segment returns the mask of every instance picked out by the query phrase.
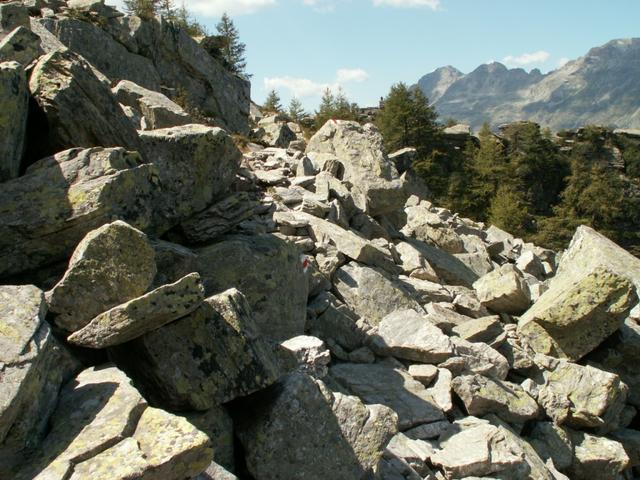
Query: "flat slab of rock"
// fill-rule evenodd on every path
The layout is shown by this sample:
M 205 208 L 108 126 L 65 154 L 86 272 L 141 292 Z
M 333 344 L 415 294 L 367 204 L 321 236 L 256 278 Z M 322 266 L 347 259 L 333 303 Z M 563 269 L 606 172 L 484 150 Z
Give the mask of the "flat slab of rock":
M 532 307 L 519 319 L 518 332 L 525 342 L 538 353 L 576 361 L 593 350 L 603 341 L 621 327 L 638 300 L 633 283 L 629 280 L 604 267 L 599 267 L 584 276 L 572 286 L 556 283 L 553 288 L 544 293 Z
M 473 286 L 481 303 L 493 311 L 499 313 L 505 313 L 517 315 L 525 311 L 529 306 L 531 302 L 529 289 L 520 271 L 511 264 L 506 264 L 501 267 L 480 278 Z
M 218 292 L 231 288 L 239 288 L 249 303 L 259 332 L 266 337 L 276 340 L 284 340 L 304 333 L 307 297 L 307 282 L 298 250 L 295 246 L 272 235 L 257 235 L 251 236 L 236 235 L 225 237 L 218 243 L 197 250 L 199 265 L 199 269 L 207 294 Z
M 463 339 L 472 342 L 481 342 L 490 343 L 503 334 L 504 330 L 499 316 L 488 316 L 475 319 L 473 319 L 454 327 L 451 331 Z
M 615 478 L 630 465 L 630 460 L 624 449 L 623 445 L 617 441 L 581 432 L 573 432 L 571 436 L 574 446 L 574 457 L 573 464 L 568 470 L 571 479 L 582 480 L 602 480 Z
M 110 348 L 110 357 L 144 389 L 146 396 L 160 405 L 179 410 L 195 410 L 202 411 L 269 386 L 280 376 L 275 354 L 259 335 L 248 302 L 239 291 L 232 289 L 209 298 L 193 312 L 182 318 L 124 344 Z
M 506 358 L 497 351 L 485 343 L 477 342 L 471 342 L 452 336 L 451 340 L 455 347 L 456 356 L 460 357 L 464 362 L 466 370 L 471 372 L 500 380 L 505 380 L 509 371 L 509 364 Z
M 156 266 L 154 262 L 154 251 L 149 243 L 145 234 L 121 221 L 105 225 L 91 232 L 79 243 L 70 260 L 68 269 L 64 276 L 47 295 L 50 312 L 56 314 L 55 320 L 57 325 L 66 330 L 73 332 L 86 326 L 94 317 L 119 304 L 143 294 L 151 284 L 156 273 Z
M 0 111 L 0 183 L 15 178 L 19 175 L 24 146 L 27 121 L 29 91 L 27 85 L 27 78 L 23 67 L 15 61 L 9 62 L 3 61 L 0 65 L 0 100 L 2 107 Z
M 378 462 L 387 443 L 397 431 L 397 417 L 392 410 L 381 405 L 365 405 L 356 397 L 335 393 L 303 373 L 294 373 L 285 377 L 269 389 L 242 400 L 237 413 L 238 436 L 245 449 L 248 469 L 255 478 L 282 478 L 293 479 L 330 478 L 350 480 L 364 477 Z
M 444 419 L 444 414 L 437 406 L 432 397 L 421 383 L 412 378 L 407 372 L 385 364 L 351 364 L 345 363 L 335 365 L 330 368 L 330 376 L 352 393 L 360 398 L 367 404 L 380 404 L 385 405 L 393 410 L 398 414 L 400 430 L 405 430 L 419 424 L 432 422 Z
M 522 423 L 538 416 L 539 408 L 535 400 L 528 395 L 520 385 L 509 382 L 492 379 L 479 375 L 462 375 L 453 379 L 452 384 L 454 391 L 462 400 L 468 413 L 475 416 L 483 416 L 488 413 L 495 413 L 507 422 Z
M 104 348 L 120 344 L 134 339 L 146 333 L 189 314 L 198 307 L 204 299 L 204 288 L 201 283 L 199 274 L 194 273 L 186 276 L 174 283 L 160 287 L 142 296 L 104 312 L 96 317 L 84 327 L 70 335 L 67 340 L 71 343 L 91 348 Z
M 351 262 L 337 270 L 334 276 L 334 285 L 337 291 L 351 309 L 362 319 L 372 326 L 377 325 L 387 315 L 399 309 L 412 309 L 419 311 L 423 309 L 414 298 L 397 283 L 393 281 L 376 269 Z
M 468 287 L 472 287 L 473 283 L 479 278 L 477 274 L 461 261 L 453 255 L 438 248 L 415 239 L 407 239 L 406 241 L 414 247 L 421 254 L 436 273 L 439 279 L 444 283 L 450 285 L 460 285 Z
M 448 337 L 437 327 L 430 322 L 426 316 L 411 309 L 394 311 L 383 318 L 378 326 L 377 331 L 373 336 L 370 346 L 376 354 L 383 356 L 393 356 L 397 358 L 435 364 L 445 360 L 454 354 L 454 348 Z

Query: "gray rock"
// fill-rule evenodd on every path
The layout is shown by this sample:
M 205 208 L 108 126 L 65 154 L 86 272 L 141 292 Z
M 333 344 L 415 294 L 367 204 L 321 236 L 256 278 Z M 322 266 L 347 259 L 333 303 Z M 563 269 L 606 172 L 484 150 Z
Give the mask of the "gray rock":
M 303 333 L 305 323 L 307 296 L 307 283 L 299 253 L 294 246 L 271 235 L 240 236 L 227 236 L 220 242 L 197 250 L 199 261 L 199 272 L 202 276 L 207 294 L 218 292 L 229 288 L 237 288 L 242 291 L 251 306 L 257 327 L 260 333 L 275 340 L 283 340 Z
M 400 175 L 409 169 L 410 169 L 413 163 L 417 156 L 417 150 L 414 148 L 408 147 L 396 151 L 390 154 L 389 153 L 389 158 L 395 165 Z
M 545 270 L 543 264 L 541 260 L 533 251 L 529 250 L 525 250 L 518 258 L 516 265 L 519 270 L 525 273 L 532 275 L 540 280 L 544 280 L 545 276 Z
M 427 391 L 432 397 L 440 409 L 448 413 L 453 410 L 452 387 L 453 374 L 448 369 L 442 368 L 438 368 L 438 375 L 436 380 L 432 386 L 427 389 Z
M 422 440 L 410 438 L 403 433 L 397 433 L 388 444 L 385 451 L 385 458 L 400 458 L 407 462 L 412 469 L 418 474 L 420 478 L 431 473 L 428 464 L 430 457 L 433 453 L 433 449 L 430 444 Z
M 349 480 L 364 478 L 379 461 L 384 447 L 397 430 L 397 417 L 390 409 L 380 405 L 364 405 L 358 398 L 333 392 L 320 383 L 316 383 L 307 374 L 295 373 L 287 376 L 271 388 L 241 401 L 242 408 L 237 417 L 238 435 L 245 449 L 248 469 L 255 478 L 286 478 L 290 479 L 329 478 Z
M 352 351 L 358 349 L 363 343 L 365 336 L 364 332 L 358 322 L 358 317 L 345 305 L 340 303 L 333 295 L 329 294 L 328 304 L 327 308 L 316 317 L 310 318 L 307 327 L 310 333 L 319 337 L 327 341 L 332 340 L 348 351 Z
M 420 382 L 424 385 L 428 387 L 431 382 L 438 376 L 438 368 L 432 365 L 426 364 L 413 364 L 408 367 L 408 372 L 412 377 Z
M 488 253 L 484 250 L 479 252 L 455 254 L 455 257 L 463 263 L 479 277 L 482 277 L 490 272 L 495 268 Z
M 416 278 L 403 276 L 401 275 L 398 279 L 401 283 L 412 295 L 422 305 L 434 302 L 449 302 L 453 300 L 453 297 L 447 289 L 438 283 L 433 282 Z
M 475 416 L 483 416 L 489 413 L 494 413 L 506 421 L 516 423 L 523 423 L 538 416 L 539 409 L 536 401 L 525 392 L 520 385 L 514 383 L 492 379 L 479 375 L 463 375 L 453 379 L 452 385 L 455 392 L 462 400 L 468 413 Z
M 420 424 L 442 420 L 444 416 L 432 397 L 421 383 L 413 379 L 407 372 L 383 363 L 373 364 L 351 364 L 343 363 L 334 365 L 330 369 L 330 376 L 345 388 L 368 404 L 380 404 L 385 405 L 393 410 L 398 414 L 400 430 L 404 430 Z
M 11 478 L 10 469 L 23 463 L 25 456 L 38 446 L 46 433 L 49 419 L 55 408 L 60 387 L 81 367 L 53 336 L 49 326 L 44 320 L 46 305 L 43 292 L 34 286 L 0 286 L 0 357 L 2 385 L 0 392 L 0 477 Z
M 316 337 L 301 335 L 284 341 L 279 345 L 286 351 L 293 361 L 294 368 L 315 378 L 321 379 L 328 374 L 328 365 L 331 360 L 331 356 L 323 341 Z
M 274 382 L 279 376 L 275 355 L 272 349 L 260 338 L 247 301 L 238 290 L 230 290 L 209 298 L 191 314 L 134 340 L 110 349 L 110 355 L 144 390 L 147 397 L 162 405 L 177 409 L 205 410 L 266 387 Z
M 317 154 L 328 154 L 338 158 L 344 167 L 344 173 L 343 180 L 353 185 L 352 194 L 362 200 L 366 206 L 366 212 L 373 216 L 394 211 L 402 207 L 406 198 L 402 182 L 394 165 L 383 152 L 382 137 L 372 124 L 368 124 L 363 127 L 356 122 L 329 120 L 310 140 L 306 151 L 308 155 L 311 151 Z
M 119 103 L 130 107 L 136 111 L 143 120 L 144 125 L 136 126 L 146 130 L 159 129 L 194 123 L 190 115 L 179 106 L 164 95 L 158 92 L 146 89 L 128 80 L 122 80 L 112 90 Z
M 437 327 L 430 322 L 426 316 L 411 309 L 397 310 L 385 316 L 378 325 L 377 332 L 373 335 L 370 346 L 374 352 L 382 356 L 388 356 L 426 363 L 439 363 L 454 355 L 453 345 L 445 334 Z
M 425 259 L 434 270 L 441 281 L 448 285 L 459 285 L 471 287 L 478 278 L 477 274 L 467 267 L 464 263 L 454 256 L 442 250 L 414 239 L 405 240 L 412 245 Z
M 550 422 L 536 422 L 527 439 L 532 446 L 543 460 L 552 459 L 553 463 L 557 469 L 563 471 L 570 467 L 573 461 L 573 453 L 574 449 L 570 431 L 563 427 Z
M 154 260 L 154 251 L 143 233 L 120 220 L 106 225 L 89 233 L 76 247 L 64 277 L 46 294 L 50 312 L 56 314 L 55 321 L 58 326 L 70 332 L 83 328 L 96 316 L 117 305 L 143 294 L 151 284 L 156 272 Z
M 68 337 L 67 341 L 73 344 L 91 348 L 104 348 L 127 342 L 164 325 L 187 315 L 200 306 L 204 298 L 204 289 L 200 281 L 200 276 L 196 273 L 192 273 L 172 284 L 162 286 L 144 295 L 117 306 L 95 317 L 85 326 Z
M 7 2 L 0 5 L 0 38 L 20 26 L 29 26 L 29 12 L 26 6 L 19 2 Z
M 640 431 L 628 428 L 622 428 L 609 434 L 610 438 L 621 443 L 629 458 L 631 467 L 636 467 L 640 465 Z
M 455 306 L 451 303 L 442 302 L 438 303 L 430 303 L 425 306 L 430 321 L 448 334 L 452 334 L 453 330 L 456 326 L 463 325 L 472 320 L 472 318 L 455 311 Z
M 199 430 L 206 434 L 209 438 L 214 450 L 214 459 L 216 464 L 230 471 L 234 471 L 235 467 L 234 429 L 233 420 L 227 407 L 223 406 L 215 406 L 204 412 L 189 412 L 184 416 L 188 421 Z M 228 480 L 224 477 L 216 480 Z
M 469 321 L 453 327 L 452 331 L 461 338 L 470 342 L 481 342 L 490 344 L 497 338 L 504 334 L 504 330 L 499 316 L 488 316 L 470 320 Z
M 29 86 L 32 96 L 46 116 L 48 127 L 46 134 L 39 141 L 38 153 L 42 156 L 52 154 L 71 147 L 113 147 L 118 146 L 137 151 L 140 146 L 135 128 L 126 116 L 107 85 L 97 76 L 93 68 L 84 58 L 69 50 L 58 50 L 41 57 L 30 76 Z
M 118 218 L 124 219 L 133 226 L 145 229 L 150 227 L 154 199 L 158 193 L 157 184 L 158 170 L 152 165 L 144 165 L 136 153 L 128 153 L 121 148 L 107 149 L 96 148 L 92 149 L 71 149 L 40 161 L 30 167 L 26 175 L 3 184 L 0 196 L 0 277 L 35 269 L 56 262 L 67 260 L 76 246 L 88 232 Z
M 35 34 L 26 26 L 19 26 L 0 41 L 0 61 L 15 61 L 26 67 L 32 62 L 44 53 L 40 45 L 40 38 Z
M 444 226 L 433 226 L 427 223 L 419 225 L 412 225 L 413 235 L 418 240 L 430 244 L 451 254 L 459 254 L 464 253 L 464 243 L 458 234 L 451 228 Z
M 420 312 L 423 308 L 398 283 L 391 280 L 377 269 L 365 266 L 352 262 L 338 269 L 334 276 L 334 285 L 336 290 L 350 308 L 362 319 L 372 326 L 376 325 L 388 314 L 400 309 L 413 309 Z
M 258 127 L 262 129 L 261 141 L 265 142 L 268 146 L 284 148 L 288 147 L 291 141 L 295 141 L 297 139 L 296 134 L 292 131 L 284 120 L 280 121 L 280 115 L 274 115 L 261 119 L 258 123 Z
M 153 288 L 157 288 L 167 284 L 174 283 L 190 273 L 197 271 L 197 257 L 195 253 L 187 248 L 177 244 L 156 239 L 151 241 L 155 254 L 155 261 L 157 268 L 157 272 L 152 285 Z
M 405 242 L 400 242 L 394 246 L 402 262 L 402 268 L 405 273 L 411 277 L 427 281 L 438 283 L 440 281 L 434 269 L 429 264 L 419 250 L 409 243 Z
M 194 478 L 194 480 L 238 480 L 238 477 L 228 471 L 223 467 L 219 465 L 215 462 L 212 462 L 206 470 Z
M 476 342 L 469 342 L 465 340 L 454 337 L 451 340 L 455 347 L 455 353 L 465 361 L 465 369 L 471 372 L 500 380 L 505 380 L 509 370 L 509 365 L 506 359 L 494 349 L 484 343 Z
M 409 438 L 427 440 L 436 438 L 440 436 L 450 425 L 449 421 L 445 420 L 442 420 L 427 424 L 423 424 L 405 431 L 404 432 Z
M 602 480 L 615 478 L 630 465 L 630 459 L 620 442 L 603 437 L 600 437 L 581 432 L 572 432 L 572 440 L 574 444 L 574 457 L 572 465 L 567 471 L 571 479 L 580 480 Z
M 0 183 L 18 177 L 20 170 L 24 147 L 28 108 L 28 92 L 26 76 L 23 68 L 18 62 L 0 62 L 0 103 L 2 107 L 0 111 Z
M 520 271 L 515 268 L 512 264 L 506 264 L 499 268 L 489 273 L 475 282 L 473 286 L 477 293 L 479 301 L 488 308 L 498 313 L 520 314 L 526 310 L 530 304 L 530 293 Z

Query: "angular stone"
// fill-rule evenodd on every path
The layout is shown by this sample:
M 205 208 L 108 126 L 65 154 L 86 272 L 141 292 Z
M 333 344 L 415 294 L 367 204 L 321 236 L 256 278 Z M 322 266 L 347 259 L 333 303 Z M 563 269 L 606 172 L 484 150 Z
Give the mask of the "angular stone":
M 285 377 L 272 387 L 242 401 L 237 413 L 238 435 L 245 449 L 248 469 L 255 478 L 280 478 L 295 479 L 326 478 L 350 480 L 361 478 L 375 466 L 382 455 L 382 451 L 389 440 L 397 431 L 397 416 L 389 409 L 380 405 L 365 406 L 358 398 L 332 392 L 322 384 L 317 384 L 307 374 L 295 373 Z
M 519 314 L 525 311 L 530 306 L 530 292 L 520 272 L 511 264 L 506 264 L 499 268 L 489 273 L 475 282 L 473 286 L 477 293 L 479 301 L 488 308 L 498 313 Z
M 444 284 L 451 285 L 459 285 L 471 287 L 475 281 L 480 277 L 456 257 L 438 248 L 419 241 L 414 239 L 405 240 L 412 245 L 421 254 L 436 273 L 438 277 Z
M 421 440 L 413 439 L 402 433 L 397 433 L 391 440 L 387 446 L 385 452 L 385 458 L 395 457 L 400 458 L 409 464 L 412 469 L 422 477 L 422 475 L 427 475 L 431 472 L 427 464 L 433 452 L 431 445 Z
M 233 420 L 228 410 L 225 406 L 215 406 L 204 412 L 190 412 L 185 415 L 186 419 L 193 425 L 206 434 L 209 438 L 213 447 L 215 462 L 229 470 L 233 471 L 235 467 L 234 429 Z
M 372 216 L 395 211 L 402 207 L 406 198 L 406 194 L 396 168 L 383 152 L 382 137 L 372 124 L 362 126 L 356 122 L 337 120 L 330 120 L 310 139 L 306 151 L 308 155 L 311 151 L 317 154 L 329 154 L 337 157 L 344 167 L 343 181 L 353 184 L 352 193 L 363 200 L 366 205 L 366 212 Z
M 425 306 L 430 321 L 448 334 L 452 334 L 453 330 L 456 326 L 462 325 L 472 320 L 472 318 L 456 312 L 454 305 L 442 302 L 444 303 L 430 303 Z
M 110 355 L 119 366 L 129 373 L 144 391 L 146 396 L 158 404 L 178 410 L 190 409 L 202 411 L 266 387 L 274 382 L 279 375 L 275 354 L 259 337 L 248 303 L 241 293 L 232 289 L 207 299 L 201 306 L 189 315 L 127 343 L 110 348 Z
M 15 61 L 26 67 L 33 61 L 44 53 L 40 45 L 40 38 L 25 26 L 19 26 L 4 38 L 0 43 L 0 61 Z
M 25 4 L 15 1 L 17 2 L 4 2 L 0 7 L 0 37 L 10 32 L 19 26 L 29 26 L 29 12 Z
M 57 50 L 40 58 L 31 75 L 29 85 L 32 96 L 46 116 L 48 127 L 46 134 L 39 139 L 37 151 L 39 157 L 52 154 L 71 147 L 113 147 L 118 146 L 137 151 L 140 146 L 135 128 L 128 119 L 107 85 L 97 77 L 92 66 L 82 57 L 69 50 Z
M 452 386 L 452 381 L 453 377 L 452 372 L 444 368 L 438 368 L 438 375 L 436 380 L 434 383 L 427 391 L 432 397 L 437 406 L 446 413 L 453 411 Z
M 373 336 L 370 346 L 374 352 L 382 356 L 393 356 L 399 358 L 426 363 L 432 363 L 437 364 L 453 355 L 454 351 L 453 346 L 448 337 L 437 327 L 430 322 L 424 314 L 420 314 L 414 310 L 408 309 L 406 310 L 397 310 L 384 317 L 378 326 L 377 331 Z
M 206 470 L 194 478 L 194 480 L 240 480 L 236 476 L 228 471 L 223 467 L 219 465 L 215 462 L 212 462 Z
M 142 478 L 149 466 L 137 442 L 134 438 L 128 437 L 112 447 L 73 467 L 73 472 L 69 480 L 81 480 L 91 478 L 111 478 L 115 479 L 136 478 Z
M 628 428 L 622 428 L 609 434 L 610 438 L 621 443 L 630 460 L 630 467 L 636 467 L 640 465 L 640 431 Z
M 0 477 L 10 478 L 9 468 L 23 463 L 25 454 L 39 445 L 46 432 L 49 418 L 56 406 L 57 396 L 61 386 L 81 367 L 53 336 L 48 325 L 44 320 L 46 309 L 43 291 L 33 286 L 0 286 L 0 378 L 2 385 L 0 389 Z
M 542 262 L 538 256 L 534 252 L 530 250 L 525 250 L 518 258 L 516 265 L 519 270 L 525 273 L 527 273 L 543 281 L 545 277 L 545 270 Z
M 260 139 L 268 145 L 274 147 L 287 148 L 290 142 L 296 140 L 296 135 L 289 127 L 286 121 L 278 121 L 280 117 L 279 115 L 274 115 L 272 116 L 266 117 L 258 122 L 258 127 L 263 130 Z
M 453 300 L 453 298 L 449 291 L 443 286 L 438 283 L 426 280 L 401 275 L 398 279 L 405 288 L 408 289 L 421 305 L 428 304 L 434 302 L 449 302 Z
M 337 270 L 334 276 L 334 285 L 336 290 L 350 308 L 362 319 L 372 326 L 377 325 L 388 314 L 400 309 L 413 309 L 420 312 L 423 308 L 398 283 L 393 281 L 376 269 L 351 262 Z
M 302 335 L 292 338 L 281 343 L 282 349 L 286 350 L 287 354 L 291 357 L 294 368 L 311 376 L 320 379 L 326 376 L 328 372 L 328 365 L 331 360 L 331 356 L 323 341 L 315 337 Z
M 504 333 L 504 330 L 499 316 L 488 316 L 475 319 L 453 327 L 452 332 L 459 336 L 461 338 L 470 342 L 479 342 L 490 343 Z
M 420 252 L 412 244 L 405 242 L 401 242 L 395 245 L 396 250 L 400 256 L 403 271 L 411 277 L 432 282 L 439 283 L 439 279 L 435 271 Z
M 425 224 L 413 226 L 413 236 L 420 241 L 433 245 L 451 254 L 459 254 L 464 253 L 464 244 L 460 236 L 456 234 L 454 230 L 448 227 L 442 226 L 433 226 L 426 223 Z
M 358 318 L 346 305 L 339 303 L 336 298 L 330 295 L 329 300 L 330 303 L 324 312 L 316 318 L 311 318 L 308 323 L 307 327 L 310 333 L 314 334 L 327 341 L 332 340 L 348 351 L 352 351 L 358 349 L 362 344 L 365 336 L 363 331 L 358 322 Z
M 570 433 L 567 429 L 552 422 L 536 422 L 532 430 L 527 439 L 532 446 L 543 460 L 551 459 L 556 468 L 563 471 L 570 467 L 573 461 L 573 452 L 574 448 Z
M 475 416 L 483 416 L 488 413 L 495 413 L 507 422 L 520 423 L 536 418 L 539 410 L 537 402 L 525 392 L 520 385 L 510 382 L 491 379 L 480 375 L 463 375 L 453 379 L 452 385 L 455 392 L 462 400 L 468 413 Z
M 574 444 L 574 455 L 573 464 L 568 470 L 571 479 L 580 480 L 606 480 L 615 478 L 630 465 L 630 460 L 621 443 L 604 437 L 600 437 L 581 432 L 572 432 L 572 440 Z
M 405 430 L 419 424 L 437 421 L 444 419 L 444 414 L 436 405 L 432 397 L 421 383 L 415 380 L 406 372 L 389 365 L 380 363 L 371 365 L 342 363 L 330 367 L 330 376 L 345 388 L 368 404 L 382 404 L 392 409 L 398 414 L 400 430 Z
M 604 433 L 616 429 L 620 414 L 624 407 L 627 394 L 627 388 L 620 380 L 619 376 L 588 366 L 582 366 L 561 360 L 551 362 L 549 370 L 544 372 L 545 382 L 540 388 L 538 399 L 539 404 L 544 408 L 548 416 L 552 418 L 557 424 L 580 428 L 597 428 Z
M 465 340 L 454 337 L 451 340 L 455 347 L 455 353 L 463 359 L 465 363 L 465 369 L 471 372 L 500 380 L 505 380 L 509 370 L 509 365 L 506 359 L 494 349 L 484 343 L 476 342 L 469 342 Z
M 427 440 L 436 438 L 440 436 L 450 425 L 449 421 L 445 420 L 439 421 L 427 424 L 423 424 L 408 430 L 404 432 L 409 438 Z
M 432 365 L 426 364 L 413 364 L 409 366 L 408 371 L 409 375 L 410 375 L 424 385 L 427 386 L 437 377 L 438 373 L 438 368 Z
M 72 333 L 86 326 L 94 317 L 119 304 L 143 294 L 150 285 L 155 275 L 154 251 L 143 233 L 120 220 L 106 225 L 91 232 L 79 243 L 74 252 L 65 275 L 47 295 L 49 310 L 56 315 L 55 320 L 57 325 Z
M 272 235 L 257 235 L 249 236 L 236 235 L 226 237 L 220 242 L 197 250 L 200 265 L 199 270 L 204 282 L 206 292 L 210 294 L 230 288 L 237 288 L 244 294 L 250 305 L 259 332 L 266 337 L 276 340 L 283 340 L 304 333 L 307 297 L 307 284 L 299 253 L 295 246 Z
M 174 102 L 161 93 L 144 88 L 128 80 L 122 80 L 112 90 L 119 103 L 130 107 L 137 111 L 140 116 L 144 117 L 144 121 L 143 130 L 148 130 L 159 129 L 194 123 L 190 115 Z
M 0 277 L 35 269 L 57 262 L 67 260 L 77 245 L 88 232 L 116 219 L 123 219 L 133 226 L 146 230 L 150 226 L 153 208 L 158 205 L 157 168 L 151 164 L 144 165 L 138 154 L 127 152 L 121 148 L 95 148 L 91 149 L 71 149 L 41 160 L 29 168 L 26 175 L 3 184 L 0 193 Z
M 566 285 L 555 284 L 554 290 L 549 290 L 519 319 L 518 332 L 525 342 L 534 350 L 539 353 L 572 360 L 578 360 L 591 351 L 622 326 L 638 299 L 634 286 L 627 278 L 620 276 L 605 268 L 599 267 L 592 272 L 581 278 L 579 282 L 570 287 L 558 289 Z
M 104 348 L 127 342 L 164 325 L 187 315 L 200 306 L 204 298 L 204 289 L 201 283 L 199 274 L 193 273 L 172 284 L 160 287 L 142 296 L 104 312 L 93 319 L 86 326 L 70 335 L 67 340 L 71 343 L 90 348 Z
M 494 266 L 488 253 L 484 250 L 479 252 L 455 254 L 455 257 L 463 263 L 479 277 L 483 276 L 494 270 Z
M 196 428 L 185 418 L 173 415 L 160 409 L 149 407 L 144 411 L 132 436 L 137 442 L 149 466 L 144 477 L 154 480 L 170 479 L 176 480 L 193 477 L 203 471 L 211 463 L 213 456 L 213 451 L 210 440 L 207 435 Z
M 241 153 L 235 145 L 231 137 L 221 128 L 190 124 L 176 127 L 140 132 L 140 138 L 145 154 L 158 168 L 162 193 L 161 198 L 155 206 L 157 211 L 155 219 L 158 226 L 166 225 L 165 230 L 209 206 L 213 202 L 228 192 L 230 186 L 233 182 L 241 160 Z
M 156 239 L 151 241 L 152 246 L 155 252 L 155 260 L 157 267 L 157 272 L 152 285 L 154 289 L 167 284 L 174 283 L 193 272 L 197 271 L 197 257 L 195 253 L 189 249 L 180 245 Z
M 0 62 L 0 183 L 18 177 L 20 170 L 24 146 L 27 122 L 28 104 L 28 92 L 26 75 L 23 67 L 18 62 Z

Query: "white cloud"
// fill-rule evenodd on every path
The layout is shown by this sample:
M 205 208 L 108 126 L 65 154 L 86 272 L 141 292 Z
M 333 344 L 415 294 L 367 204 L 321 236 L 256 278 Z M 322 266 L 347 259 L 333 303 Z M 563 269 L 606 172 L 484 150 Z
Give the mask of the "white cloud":
M 503 60 L 504 63 L 510 65 L 524 66 L 534 64 L 543 63 L 547 61 L 550 57 L 550 53 L 541 50 L 531 53 L 527 53 L 517 56 L 507 55 Z
M 321 95 L 326 88 L 336 89 L 337 85 L 333 85 L 321 83 L 317 83 L 309 79 L 284 76 L 286 77 L 278 77 L 270 78 L 268 77 L 264 79 L 264 85 L 267 90 L 272 90 L 285 89 L 290 91 L 295 96 L 301 98 L 317 96 Z
M 367 80 L 369 77 L 368 73 L 365 70 L 358 68 L 354 69 L 339 69 L 336 74 L 336 79 L 338 83 L 347 83 L 352 82 L 357 83 L 361 83 Z
M 320 13 L 331 13 L 335 11 L 336 6 L 334 1 L 330 0 L 303 0 L 304 5 L 306 5 L 310 7 L 314 10 Z
M 376 6 L 385 6 L 405 8 L 425 7 L 430 8 L 433 10 L 437 10 L 441 8 L 441 4 L 440 0 L 373 0 L 373 4 Z
M 570 61 L 570 59 L 566 57 L 562 57 L 557 61 L 557 65 L 558 67 L 562 67 Z
M 190 12 L 196 16 L 213 17 L 219 17 L 225 12 L 231 16 L 238 15 L 253 14 L 263 9 L 277 5 L 277 0 L 184 0 L 184 4 Z M 121 11 L 127 11 L 124 7 L 124 0 L 106 0 L 105 3 L 116 6 Z M 181 1 L 175 3 L 182 5 Z

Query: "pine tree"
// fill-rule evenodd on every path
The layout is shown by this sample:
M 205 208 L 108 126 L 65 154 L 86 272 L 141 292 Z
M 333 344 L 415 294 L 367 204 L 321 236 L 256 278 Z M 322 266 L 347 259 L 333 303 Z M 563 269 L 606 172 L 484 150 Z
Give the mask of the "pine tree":
M 529 209 L 525 199 L 521 193 L 511 187 L 505 186 L 501 186 L 498 190 L 495 196 L 492 200 L 488 218 L 490 223 L 517 236 L 524 236 L 530 228 L 531 218 L 528 211 Z
M 232 72 L 237 74 L 246 76 L 245 70 L 246 66 L 245 53 L 246 45 L 239 40 L 239 33 L 230 17 L 224 12 L 222 18 L 216 27 L 218 34 L 223 38 L 222 53 L 222 57 L 228 69 Z
M 335 98 L 330 88 L 326 88 L 323 93 L 323 95 L 319 107 L 318 111 L 316 113 L 315 125 L 316 129 L 320 129 L 328 120 L 332 119 L 335 112 Z
M 268 94 L 265 102 L 262 107 L 265 113 L 278 113 L 282 112 L 281 100 L 279 96 L 275 90 L 271 90 Z
M 288 109 L 288 114 L 293 122 L 300 122 L 300 120 L 306 116 L 306 113 L 301 102 L 297 97 L 293 97 L 290 102 Z
M 131 14 L 136 15 L 141 18 L 147 20 L 153 19 L 157 11 L 158 7 L 159 0 L 124 0 L 124 5 L 127 13 Z

